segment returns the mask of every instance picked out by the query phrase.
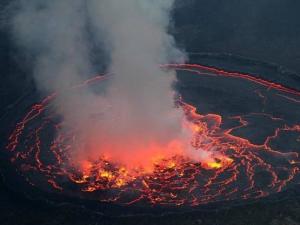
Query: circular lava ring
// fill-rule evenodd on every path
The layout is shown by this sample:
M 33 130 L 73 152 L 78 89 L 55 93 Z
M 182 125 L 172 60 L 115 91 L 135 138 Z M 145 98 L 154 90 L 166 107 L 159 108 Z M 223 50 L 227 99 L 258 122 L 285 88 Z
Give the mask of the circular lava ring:
M 227 71 L 213 67 L 196 64 L 170 64 L 161 66 L 177 70 L 178 82 L 176 87 L 182 98 L 178 102 L 178 106 L 183 108 L 186 116 L 195 126 L 196 137 L 193 143 L 197 146 L 206 149 L 211 149 L 225 156 L 206 166 L 180 157 L 174 157 L 166 160 L 157 165 L 151 174 L 130 177 L 125 170 L 103 159 L 98 159 L 87 164 L 89 174 L 77 170 L 68 159 L 69 144 L 72 137 L 72 131 L 57 136 L 53 135 L 61 128 L 62 121 L 51 109 L 51 103 L 57 97 L 58 93 L 54 93 L 44 99 L 39 103 L 32 105 L 30 109 L 18 123 L 10 136 L 6 147 L 11 163 L 21 177 L 20 185 L 27 184 L 30 190 L 34 190 L 31 195 L 37 195 L 37 190 L 41 190 L 40 195 L 61 201 L 60 196 L 64 196 L 64 201 L 69 198 L 76 202 L 76 199 L 95 204 L 101 202 L 108 205 L 140 207 L 149 206 L 154 206 L 171 208 L 192 207 L 227 201 L 243 201 L 249 199 L 257 199 L 277 193 L 299 184 L 300 179 L 299 172 L 300 121 L 296 112 L 300 110 L 300 91 L 281 84 L 269 81 L 257 75 Z M 97 76 L 76 86 L 72 87 L 70 91 L 74 91 L 94 85 L 99 85 L 108 76 Z M 26 194 L 31 192 L 26 190 Z

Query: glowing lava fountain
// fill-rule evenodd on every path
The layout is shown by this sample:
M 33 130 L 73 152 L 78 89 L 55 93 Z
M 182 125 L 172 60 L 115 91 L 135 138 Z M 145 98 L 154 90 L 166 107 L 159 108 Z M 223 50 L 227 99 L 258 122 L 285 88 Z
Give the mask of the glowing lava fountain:
M 177 100 L 177 106 L 182 108 L 194 134 L 191 143 L 195 150 L 203 149 L 213 156 L 213 160 L 201 163 L 192 161 L 179 155 L 168 158 L 159 159 L 155 161 L 151 172 L 146 172 L 139 169 L 135 170 L 129 170 L 104 158 L 82 161 L 80 168 L 74 165 L 68 153 L 72 149 L 73 131 L 60 131 L 62 122 L 51 110 L 51 103 L 59 93 L 54 93 L 39 103 L 32 106 L 24 117 L 16 126 L 9 139 L 7 148 L 11 156 L 11 161 L 29 184 L 48 192 L 62 193 L 71 196 L 78 196 L 82 198 L 125 205 L 138 205 L 195 206 L 219 201 L 253 199 L 264 197 L 274 193 L 280 192 L 288 187 L 299 184 L 300 178 L 299 173 L 300 157 L 299 159 L 300 124 L 286 122 L 287 118 L 275 117 L 270 114 L 262 112 L 231 116 L 225 119 L 221 115 L 209 113 L 201 114 L 201 107 L 197 108 L 187 102 L 183 96 Z M 243 83 L 248 83 L 255 88 L 253 94 L 264 100 L 269 97 L 275 96 L 292 105 L 300 105 L 300 91 L 247 74 L 234 73 L 199 65 L 173 65 L 162 65 L 162 67 L 171 68 L 181 72 L 185 72 L 193 76 L 208 79 L 230 79 Z M 233 134 L 251 126 L 251 120 L 255 117 L 264 118 L 274 125 L 270 135 L 266 135 L 262 143 L 255 143 L 242 135 Z M 108 78 L 107 76 L 97 76 L 73 88 L 72 91 L 94 85 L 98 85 Z M 291 136 L 296 147 L 292 149 L 276 147 L 274 143 L 284 136 Z M 227 123 L 227 127 L 222 126 Z

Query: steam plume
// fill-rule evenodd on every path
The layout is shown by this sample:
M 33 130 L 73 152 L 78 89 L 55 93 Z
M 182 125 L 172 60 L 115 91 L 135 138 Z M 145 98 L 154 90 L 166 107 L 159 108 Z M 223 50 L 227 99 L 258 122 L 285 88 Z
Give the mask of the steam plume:
M 35 70 L 34 74 L 37 85 L 43 91 L 53 91 L 61 93 L 56 101 L 55 108 L 59 114 L 63 116 L 65 121 L 65 129 L 76 129 L 77 135 L 77 146 L 73 156 L 80 160 L 107 155 L 113 160 L 129 165 L 145 165 L 150 163 L 152 156 L 163 156 L 180 152 L 189 146 L 189 135 L 182 127 L 183 113 L 174 106 L 174 95 L 171 86 L 175 79 L 175 72 L 170 70 L 166 71 L 160 68 L 158 64 L 173 61 L 180 61 L 184 60 L 184 54 L 176 48 L 173 37 L 167 32 L 170 24 L 170 12 L 174 4 L 174 0 L 92 0 L 88 1 L 78 0 L 54 0 L 50 1 L 28 0 L 17 1 L 17 9 L 13 19 L 13 32 L 18 44 L 35 55 Z M 87 25 L 93 29 L 91 33 L 100 43 L 104 43 L 110 58 L 109 72 L 114 74 L 104 94 L 99 95 L 87 89 L 79 94 L 67 92 L 66 88 L 83 80 L 85 74 L 90 74 L 94 69 L 90 59 L 91 51 L 87 35 Z M 94 115 L 99 115 L 95 121 Z M 97 59 L 100 64 L 102 59 Z

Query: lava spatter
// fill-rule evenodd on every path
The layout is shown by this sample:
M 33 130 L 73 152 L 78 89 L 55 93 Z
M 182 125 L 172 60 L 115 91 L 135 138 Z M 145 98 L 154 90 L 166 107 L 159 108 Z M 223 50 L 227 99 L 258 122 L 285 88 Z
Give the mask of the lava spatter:
M 110 160 L 104 156 L 96 159 L 86 160 L 75 165 L 68 154 L 72 149 L 72 145 L 75 133 L 71 130 L 62 132 L 61 125 L 62 121 L 58 121 L 53 113 L 48 113 L 52 102 L 59 93 L 54 93 L 46 98 L 41 102 L 32 106 L 15 128 L 10 137 L 6 147 L 11 156 L 11 161 L 30 184 L 38 187 L 43 190 L 57 192 L 72 196 L 78 196 L 103 202 L 109 202 L 124 205 L 136 205 L 195 206 L 219 201 L 253 199 L 264 197 L 281 191 L 300 182 L 299 169 L 300 161 L 299 154 L 300 124 L 285 121 L 289 118 L 279 118 L 265 112 L 251 112 L 247 114 L 230 116 L 226 118 L 216 113 L 202 114 L 200 108 L 187 103 L 183 97 L 178 99 L 176 103 L 183 111 L 193 133 L 191 143 L 196 153 L 198 148 L 211 154 L 210 160 L 197 162 L 181 155 L 177 155 L 167 158 L 159 158 L 153 161 L 153 170 L 144 172 L 142 168 L 129 169 Z M 179 64 L 161 66 L 179 71 L 184 71 L 197 76 L 232 79 L 237 79 L 243 82 L 248 82 L 255 86 L 253 94 L 262 99 L 265 108 L 268 97 L 264 95 L 265 91 L 270 95 L 279 97 L 291 104 L 300 104 L 300 92 L 294 89 L 247 74 L 233 73 L 201 65 Z M 261 140 L 258 144 L 242 132 L 251 126 L 251 119 L 258 116 L 276 127 L 269 127 L 271 135 L 261 134 Z M 109 76 L 98 76 L 72 88 L 75 90 L 99 83 Z M 289 142 L 291 146 L 284 146 L 276 143 L 280 138 Z M 222 127 L 228 120 L 234 123 L 228 127 Z M 260 132 L 253 132 L 250 136 L 260 135 Z

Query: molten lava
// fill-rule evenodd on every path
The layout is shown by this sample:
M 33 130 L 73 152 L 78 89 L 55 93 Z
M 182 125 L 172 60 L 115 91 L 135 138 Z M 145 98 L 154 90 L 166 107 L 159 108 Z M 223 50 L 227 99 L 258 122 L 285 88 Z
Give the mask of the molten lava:
M 165 150 L 154 143 L 149 155 L 145 155 L 136 157 L 129 154 L 128 158 L 134 158 L 133 165 L 143 157 L 151 158 L 151 164 L 149 168 L 138 167 L 134 166 L 130 168 L 111 160 L 109 156 L 102 156 L 74 163 L 69 154 L 73 147 L 74 131 L 61 131 L 62 122 L 58 121 L 53 113 L 46 113 L 50 107 L 57 94 L 53 94 L 34 106 L 30 110 L 18 124 L 9 139 L 7 148 L 11 153 L 11 161 L 17 167 L 28 183 L 47 191 L 56 191 L 64 194 L 120 204 L 155 204 L 171 206 L 186 205 L 194 206 L 219 201 L 265 197 L 273 193 L 279 192 L 291 185 L 300 184 L 299 167 L 300 162 L 299 153 L 294 148 L 287 151 L 273 148 L 271 144 L 280 134 L 289 132 L 299 136 L 300 130 L 300 124 L 289 125 L 285 124 L 275 129 L 274 133 L 266 138 L 263 144 L 255 144 L 246 139 L 232 134 L 238 129 L 247 127 L 249 123 L 244 115 L 236 116 L 232 120 L 238 121 L 238 125 L 222 129 L 223 119 L 221 115 L 213 114 L 202 115 L 197 108 L 187 103 L 182 98 L 178 99 L 176 104 L 183 110 L 187 122 L 182 124 L 192 132 L 190 157 L 182 154 L 182 143 L 175 140 L 167 146 L 173 154 L 164 155 Z M 183 65 L 162 65 L 178 70 L 188 71 L 196 75 L 225 77 L 244 80 L 267 89 L 273 89 L 293 104 L 299 104 L 300 92 L 296 90 L 246 74 L 232 73 L 199 65 Z M 107 78 L 101 75 L 73 88 L 74 90 L 95 84 Z M 273 121 L 280 121 L 282 120 L 271 115 L 261 113 Z M 50 132 L 58 134 L 48 141 Z M 200 160 L 190 160 L 198 157 Z

